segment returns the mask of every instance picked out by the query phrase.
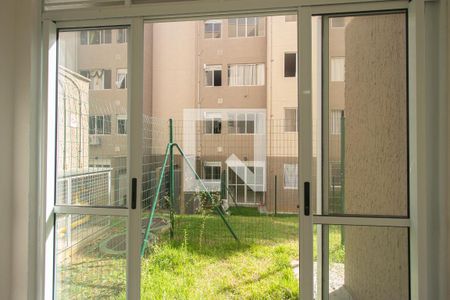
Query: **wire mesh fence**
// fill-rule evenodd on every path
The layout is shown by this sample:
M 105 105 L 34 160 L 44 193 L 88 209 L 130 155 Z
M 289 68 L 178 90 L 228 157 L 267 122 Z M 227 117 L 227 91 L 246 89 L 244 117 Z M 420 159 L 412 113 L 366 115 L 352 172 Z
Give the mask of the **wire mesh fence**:
M 150 243 L 169 239 L 170 224 L 169 213 L 172 208 L 175 214 L 173 243 L 187 243 L 192 247 L 223 247 L 225 242 L 229 245 L 236 244 L 233 233 L 238 237 L 240 244 L 250 244 L 255 242 L 272 243 L 281 240 L 297 241 L 298 237 L 297 213 L 298 209 L 297 184 L 298 171 L 297 166 L 297 130 L 288 130 L 286 120 L 266 120 L 265 129 L 258 132 L 255 122 L 239 122 L 200 120 L 173 120 L 174 141 L 185 151 L 186 157 L 182 157 L 175 149 L 174 159 L 175 179 L 175 189 L 173 206 L 170 205 L 170 189 L 169 164 L 165 169 L 155 214 L 156 218 L 155 228 L 151 232 L 151 239 Z M 165 148 L 169 142 L 169 121 L 154 118 L 144 117 L 144 129 L 143 210 L 143 232 L 147 225 L 162 169 Z M 258 133 L 264 134 L 265 146 L 264 161 L 254 161 L 255 137 Z M 193 180 L 188 161 L 200 178 L 194 189 L 186 189 L 188 180 Z M 238 166 L 231 165 L 228 159 L 231 155 L 236 155 L 243 163 Z M 217 208 L 225 216 L 222 220 Z M 258 181 L 262 186 L 257 189 Z

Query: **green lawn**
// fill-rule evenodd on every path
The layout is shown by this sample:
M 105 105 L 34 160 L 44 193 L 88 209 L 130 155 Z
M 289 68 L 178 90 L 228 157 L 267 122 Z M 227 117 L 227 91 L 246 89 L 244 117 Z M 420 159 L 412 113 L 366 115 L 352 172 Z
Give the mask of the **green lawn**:
M 254 210 L 243 209 L 233 212 L 227 218 L 240 240 L 238 244 L 232 237 L 219 217 L 213 214 L 176 216 L 175 238 L 171 241 L 165 233 L 146 253 L 142 261 L 141 282 L 141 291 L 142 299 L 298 299 L 299 288 L 291 266 L 291 260 L 298 260 L 298 216 L 266 216 L 256 214 Z M 124 259 L 99 256 L 77 266 L 72 265 L 70 270 L 66 270 L 65 284 L 70 291 L 66 294 L 83 295 L 87 296 L 124 299 Z M 335 227 L 330 235 L 331 253 L 332 261 L 343 262 L 343 248 L 340 243 L 340 231 Z M 99 277 L 94 268 L 99 264 L 107 270 Z M 100 279 L 102 287 L 94 287 Z

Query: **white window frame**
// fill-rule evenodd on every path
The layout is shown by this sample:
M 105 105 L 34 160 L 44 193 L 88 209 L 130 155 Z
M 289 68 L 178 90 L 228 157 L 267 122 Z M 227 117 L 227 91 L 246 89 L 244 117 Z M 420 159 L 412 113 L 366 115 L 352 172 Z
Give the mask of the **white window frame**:
M 231 87 L 256 86 L 265 86 L 265 74 L 266 70 L 265 65 L 264 63 L 245 63 L 241 64 L 237 63 L 239 64 L 228 64 L 227 71 L 228 86 Z M 231 72 L 233 67 L 254 67 L 256 71 L 256 83 L 248 84 L 245 83 L 245 76 L 242 77 L 242 82 L 237 82 L 238 80 L 239 79 L 233 80 L 231 78 Z M 260 75 L 259 70 L 263 70 L 262 71 Z M 232 82 L 236 80 L 237 83 Z M 245 73 L 245 68 L 244 71 Z
M 43 70 L 41 76 L 35 75 L 41 82 L 42 92 L 40 100 L 44 113 L 39 110 L 37 106 L 32 108 L 32 113 L 38 124 L 40 138 L 32 159 L 40 160 L 42 167 L 32 166 L 30 171 L 34 179 L 39 178 L 39 188 L 31 192 L 35 199 L 39 199 L 36 213 L 30 215 L 30 226 L 38 224 L 37 248 L 30 250 L 30 259 L 37 257 L 37 270 L 29 276 L 30 293 L 41 299 L 52 298 L 53 254 L 53 230 L 47 226 L 53 222 L 52 181 L 54 137 L 52 135 L 54 127 L 47 124 L 54 124 L 52 93 L 55 84 L 56 70 L 53 60 L 55 53 L 56 29 L 63 28 L 133 24 L 134 28 L 131 33 L 134 46 L 143 43 L 141 38 L 143 17 L 149 20 L 161 20 L 161 16 L 180 17 L 219 13 L 237 14 L 236 12 L 248 13 L 256 11 L 276 12 L 283 8 L 287 10 L 292 9 L 292 5 L 283 4 L 276 0 L 262 1 L 243 1 L 234 3 L 218 4 L 207 9 L 201 1 L 178 6 L 171 3 L 159 4 L 132 5 L 112 7 L 107 9 L 82 9 L 54 11 L 49 10 L 42 13 L 43 27 Z M 380 218 L 375 222 L 381 226 L 390 224 L 411 226 L 410 247 L 411 299 L 428 298 L 431 288 L 427 279 L 435 272 L 427 267 L 429 262 L 433 260 L 426 233 L 423 228 L 438 231 L 438 226 L 427 217 L 431 208 L 426 199 L 427 183 L 421 179 L 426 178 L 427 172 L 432 167 L 427 162 L 427 150 L 431 147 L 427 143 L 426 129 L 427 125 L 425 116 L 427 103 L 425 56 L 425 21 L 430 21 L 431 15 L 425 15 L 425 1 L 388 1 L 380 2 L 365 0 L 348 4 L 348 1 L 323 0 L 316 6 L 305 0 L 299 0 L 298 5 L 299 20 L 298 24 L 299 45 L 307 46 L 311 26 L 308 22 L 311 14 L 323 14 L 347 13 L 353 11 L 376 11 L 402 9 L 409 9 L 408 21 L 409 25 L 409 73 L 410 117 L 409 124 L 411 129 L 410 152 L 411 160 L 418 163 L 412 165 L 409 171 L 412 184 L 410 188 L 411 221 L 405 220 L 394 222 Z M 299 96 L 307 98 L 311 91 L 306 69 L 303 74 L 298 74 L 306 81 L 299 80 Z M 127 293 L 128 299 L 139 299 L 139 276 L 132 281 Z M 299 47 L 301 64 L 310 65 L 310 55 L 307 48 Z M 300 227 L 308 229 L 311 216 L 302 216 Z M 135 75 L 139 75 L 140 57 L 134 56 Z M 302 287 L 309 287 L 312 282 L 300 273 Z M 137 117 L 131 119 L 134 130 L 139 131 L 141 123 Z M 132 176 L 139 176 L 140 169 L 136 163 L 130 171 Z M 336 218 L 322 218 L 322 223 L 336 224 Z M 309 297 L 309 288 L 302 289 L 302 299 Z M 139 233 L 140 222 L 130 222 Z M 302 247 L 300 253 L 308 256 L 309 250 Z M 300 245 L 304 245 L 303 240 L 309 237 L 300 235 Z M 309 174 L 300 175 L 305 180 L 310 180 Z M 301 121 L 302 125 L 311 122 L 308 118 Z M 129 244 L 131 253 L 136 253 L 134 246 Z M 34 51 L 38 52 L 39 45 L 35 44 Z M 140 267 L 137 259 L 132 265 Z M 142 53 L 136 47 L 134 54 Z M 137 88 L 133 93 L 138 93 L 143 89 Z M 135 106 L 135 116 L 139 116 L 138 110 Z M 309 108 L 307 102 L 302 109 Z M 30 244 L 35 238 L 31 235 Z M 135 139 L 136 145 L 141 141 Z M 142 85 L 136 82 L 135 86 Z M 337 220 L 341 223 L 350 223 Z M 35 288 L 32 282 L 37 283 Z
M 128 119 L 127 115 L 117 115 L 117 123 L 116 121 L 117 127 L 117 134 L 120 135 L 127 135 L 128 133 Z M 124 133 L 120 133 L 119 130 L 119 121 L 124 121 L 124 127 L 125 131 Z
M 124 44 L 128 43 L 129 31 L 129 29 L 125 28 L 121 28 L 117 30 L 116 43 L 119 44 Z M 122 37 L 122 39 L 119 39 L 119 33 L 121 33 Z
M 116 71 L 116 88 L 119 89 L 127 89 L 128 87 L 128 70 L 125 68 L 118 68 Z M 124 87 L 120 87 L 122 86 L 122 81 L 124 81 Z
M 245 38 L 264 37 L 265 35 L 266 21 L 265 17 L 243 17 L 241 18 L 232 18 L 228 19 L 228 38 Z M 251 18 L 255 18 L 255 35 L 253 36 L 249 36 L 248 33 L 249 32 L 248 25 L 248 19 L 250 19 Z M 233 36 L 230 35 L 230 20 L 235 20 L 236 24 L 235 35 Z M 239 35 L 239 20 L 243 20 L 245 21 L 244 26 L 244 35 L 242 36 Z M 259 19 L 263 19 L 263 21 L 262 28 L 259 27 Z
M 89 118 L 89 135 L 111 135 L 112 133 L 112 120 L 111 115 L 90 115 Z M 109 133 L 105 133 L 105 128 L 108 128 L 105 126 L 106 122 L 105 121 L 108 117 L 110 125 L 109 128 Z M 95 122 L 94 131 L 94 133 L 91 133 L 91 122 L 90 124 L 91 118 L 94 118 Z M 98 121 L 101 117 L 102 121 L 102 125 L 101 132 L 98 131 L 100 131 L 98 127 Z
M 258 126 L 257 117 L 258 113 L 254 112 L 230 112 L 232 113 L 227 113 L 227 134 L 238 135 L 252 135 L 258 133 Z M 238 124 L 239 120 L 244 122 L 244 132 L 239 132 L 238 128 L 239 128 Z M 249 122 L 253 122 L 253 132 L 249 132 L 248 125 Z M 244 117 L 242 120 L 237 118 L 239 115 L 243 115 Z M 233 127 L 235 128 L 234 132 L 229 129 Z M 250 120 L 249 116 L 253 116 L 253 120 Z M 230 126 L 230 123 L 234 123 L 234 126 Z
M 223 24 L 222 20 L 206 20 L 204 23 L 204 39 L 221 39 L 222 37 Z M 212 30 L 211 34 L 213 35 L 210 37 L 206 37 L 207 31 L 206 32 L 206 27 L 207 25 L 211 25 L 213 30 Z M 215 37 L 217 26 L 219 29 L 218 34 L 219 32 L 219 37 Z
M 334 56 L 330 58 L 330 81 L 333 82 L 345 82 L 345 57 L 343 56 Z
M 100 45 L 111 44 L 112 42 L 112 30 L 110 29 L 96 29 L 94 30 L 85 30 L 80 32 L 79 41 L 80 39 L 80 44 L 81 46 L 94 45 Z M 99 32 L 99 43 L 95 43 L 91 42 L 91 38 L 89 37 L 95 32 Z M 109 35 L 110 41 L 106 43 L 106 32 L 109 31 L 110 37 Z M 86 43 L 82 42 L 82 34 L 86 34 Z
M 207 180 L 220 181 L 222 176 L 222 166 L 220 161 L 205 161 L 203 164 L 203 179 Z M 213 168 L 219 168 L 219 178 L 207 178 L 206 175 L 206 168 L 211 168 L 211 177 L 213 177 L 214 172 Z
M 204 112 L 203 119 L 203 134 L 210 135 L 218 135 L 222 134 L 223 130 L 223 119 L 221 113 L 211 112 Z M 220 126 L 220 132 L 215 132 L 215 122 L 219 122 Z M 211 132 L 207 132 L 207 123 L 211 122 Z
M 285 53 L 284 51 L 283 63 L 284 61 L 283 70 L 283 77 L 286 78 L 296 78 L 298 74 L 297 62 L 298 58 L 297 56 L 297 52 L 291 51 L 286 51 Z M 286 76 L 286 55 L 290 55 L 288 54 L 294 54 L 295 56 L 295 60 L 294 65 L 295 63 L 294 69 L 295 67 L 295 72 L 294 76 Z
M 330 112 L 330 123 L 329 134 L 332 135 L 340 135 L 341 133 L 341 119 L 343 111 L 344 110 L 336 109 L 331 109 Z
M 93 69 L 89 70 L 81 69 L 83 70 L 79 70 L 80 75 L 81 75 L 89 79 L 90 79 L 89 86 L 89 90 L 92 91 L 104 90 L 108 90 L 112 89 L 112 82 L 109 82 L 109 88 L 105 88 L 105 72 L 109 72 L 110 74 L 110 80 L 112 80 L 112 71 L 109 69 Z M 100 82 L 96 83 L 95 78 L 95 77 L 99 77 Z
M 298 109 L 294 107 L 285 107 L 283 111 L 284 115 L 284 121 L 283 128 L 284 132 L 290 133 L 294 133 L 298 132 Z M 294 119 L 295 125 L 295 130 L 288 130 L 287 127 L 288 127 L 287 120 L 288 122 L 287 115 L 287 111 L 289 110 L 294 110 L 295 112 L 295 121 Z
M 298 164 L 292 163 L 284 163 L 283 166 L 283 186 L 285 190 L 298 190 Z M 295 173 L 293 174 L 288 173 L 289 169 L 290 168 L 294 168 L 293 172 Z M 294 176 L 291 179 L 290 176 Z
M 205 87 L 219 87 L 223 85 L 223 78 L 222 65 L 205 65 L 204 68 L 204 74 L 205 78 L 204 83 L 205 81 Z M 220 85 L 215 85 L 215 77 L 216 71 L 220 71 L 221 83 Z M 208 74 L 211 73 L 212 84 L 210 86 L 208 83 Z

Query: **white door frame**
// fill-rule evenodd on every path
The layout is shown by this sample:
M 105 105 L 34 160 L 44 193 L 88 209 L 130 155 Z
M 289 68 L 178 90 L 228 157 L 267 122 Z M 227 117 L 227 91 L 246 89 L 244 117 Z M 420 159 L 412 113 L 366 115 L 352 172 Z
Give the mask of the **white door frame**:
M 142 79 L 136 80 L 132 78 L 142 78 L 143 42 L 143 20 L 156 21 L 190 19 L 236 15 L 268 15 L 292 13 L 297 10 L 299 17 L 298 27 L 299 71 L 298 91 L 300 112 L 303 116 L 299 118 L 299 140 L 311 140 L 311 115 L 307 113 L 311 108 L 311 15 L 355 11 L 370 11 L 407 8 L 409 21 L 409 83 L 410 175 L 410 248 L 411 299 L 425 298 L 428 292 L 427 275 L 427 247 L 425 238 L 427 225 L 427 207 L 425 195 L 426 190 L 425 183 L 417 179 L 426 177 L 425 152 L 425 87 L 425 37 L 425 29 L 424 0 L 401 1 L 357 0 L 231 0 L 226 2 L 220 1 L 200 1 L 184 3 L 170 3 L 139 5 L 129 5 L 91 9 L 80 9 L 57 11 L 46 11 L 42 13 L 43 27 L 42 70 L 40 111 L 35 112 L 40 118 L 40 166 L 37 173 L 42 179 L 39 189 L 39 210 L 38 214 L 39 236 L 36 252 L 38 264 L 36 277 L 38 299 L 51 299 L 53 291 L 53 235 L 54 213 L 60 208 L 54 209 L 54 147 L 55 143 L 54 130 L 51 124 L 55 124 L 55 97 L 54 92 L 56 81 L 56 46 L 56 31 L 60 28 L 71 28 L 91 26 L 122 25 L 130 25 L 129 58 L 130 80 L 128 110 L 130 117 L 130 131 L 135 133 L 129 136 L 129 150 L 136 159 L 129 160 L 129 179 L 136 178 L 140 187 L 141 165 L 141 131 Z M 305 216 L 303 209 L 303 182 L 311 181 L 311 164 L 312 150 L 307 143 L 299 143 L 300 156 L 299 189 L 300 217 L 300 250 L 301 260 L 300 283 L 303 299 L 312 299 L 312 259 L 310 264 L 304 257 L 312 257 L 312 232 L 313 216 Z M 133 254 L 128 260 L 127 278 L 132 286 L 128 290 L 128 299 L 139 299 L 140 281 L 139 246 L 137 237 L 128 235 L 128 252 Z M 133 228 L 136 236 L 140 231 L 140 193 L 137 193 L 137 209 L 129 213 L 129 231 Z M 320 223 L 346 224 L 350 222 L 362 222 L 362 220 L 322 217 L 316 221 Z M 404 220 L 400 220 L 398 226 L 405 226 Z M 106 214 L 114 213 L 104 210 Z
M 142 99 L 143 69 L 142 65 L 143 57 L 143 19 L 139 17 L 131 19 L 118 19 L 94 21 L 52 22 L 44 21 L 44 63 L 42 101 L 43 101 L 41 126 L 44 139 L 42 146 L 42 157 L 43 165 L 41 171 L 46 185 L 41 187 L 43 203 L 41 208 L 45 213 L 45 218 L 39 220 L 44 229 L 39 238 L 41 242 L 38 252 L 44 262 L 39 269 L 43 275 L 38 283 L 38 287 L 40 291 L 39 298 L 46 299 L 53 299 L 54 293 L 55 264 L 54 259 L 54 227 L 56 214 L 79 214 L 126 217 L 127 221 L 127 299 L 140 299 L 140 234 L 141 230 L 140 213 L 141 196 L 140 190 L 142 173 Z M 127 206 L 123 208 L 66 206 L 55 205 L 55 186 L 56 174 L 55 170 L 56 120 L 56 107 L 57 97 L 56 93 L 57 75 L 57 34 L 58 30 L 81 28 L 86 27 L 100 27 L 102 26 L 128 26 L 130 33 L 128 45 L 128 64 L 130 85 L 127 90 L 128 96 L 128 110 L 130 128 L 127 138 L 127 147 L 128 151 L 127 164 L 128 175 Z M 136 199 L 136 209 L 131 209 L 132 189 L 132 178 L 136 178 L 137 182 L 135 195 Z
M 424 194 L 425 189 L 417 179 L 425 176 L 423 169 L 419 169 L 424 160 L 425 153 L 421 142 L 425 136 L 420 130 L 425 127 L 424 120 L 425 97 L 423 87 L 423 81 L 424 67 L 422 57 L 424 57 L 424 0 L 417 0 L 409 2 L 400 1 L 396 2 L 364 3 L 347 5 L 342 4 L 319 6 L 304 6 L 299 9 L 298 39 L 299 43 L 299 107 L 300 111 L 299 126 L 299 159 L 300 169 L 299 182 L 300 216 L 300 281 L 301 299 L 313 299 L 313 225 L 355 225 L 400 227 L 409 228 L 410 251 L 410 299 L 425 299 L 427 294 L 426 245 L 425 234 L 421 228 L 426 228 L 426 198 Z M 409 83 L 408 98 L 409 156 L 409 217 L 390 218 L 338 216 L 315 216 L 311 210 L 310 214 L 305 213 L 305 188 L 304 183 L 312 183 L 312 143 L 313 139 L 312 124 L 312 77 L 311 64 L 312 56 L 311 49 L 312 45 L 311 26 L 312 16 L 342 13 L 374 13 L 392 10 L 407 10 L 408 22 L 408 77 Z M 327 287 L 323 290 L 318 282 L 318 294 L 321 299 L 328 299 Z M 321 254 L 321 243 L 318 247 L 318 270 L 323 258 Z M 321 180 L 322 174 L 318 167 L 317 181 Z M 318 232 L 318 240 L 322 238 Z M 321 153 L 318 149 L 318 158 Z M 317 196 L 321 197 L 320 190 Z

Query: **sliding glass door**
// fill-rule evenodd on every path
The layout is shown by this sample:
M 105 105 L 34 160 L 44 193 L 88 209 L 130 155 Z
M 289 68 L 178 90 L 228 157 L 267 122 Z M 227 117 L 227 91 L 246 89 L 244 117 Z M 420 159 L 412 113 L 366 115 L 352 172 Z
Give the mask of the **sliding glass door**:
M 131 91 L 133 84 L 139 84 L 139 80 L 133 80 L 131 74 L 139 72 L 132 61 L 139 60 L 139 53 L 131 44 L 133 33 L 137 36 L 138 24 L 118 25 L 102 24 L 85 27 L 65 27 L 57 28 L 52 24 L 46 27 L 49 39 L 48 72 L 48 150 L 47 172 L 49 176 L 47 209 L 50 213 L 49 218 L 53 220 L 52 233 L 53 248 L 52 267 L 48 270 L 52 275 L 52 291 L 46 291 L 48 295 L 52 294 L 55 299 L 95 298 L 104 297 L 115 299 L 138 299 L 139 289 L 133 287 L 135 276 L 139 276 L 139 255 L 131 255 L 134 249 L 137 253 L 139 245 L 139 229 L 134 230 L 138 200 L 137 187 L 140 176 L 133 176 L 133 163 L 131 153 L 139 153 L 139 143 L 131 143 L 139 134 L 139 130 L 129 131 L 133 126 L 132 110 L 140 110 L 141 99 Z
M 202 19 L 179 22 L 144 22 L 144 17 L 133 17 L 124 21 L 80 21 L 45 24 L 48 42 L 47 123 L 47 223 L 46 267 L 49 272 L 46 293 L 58 299 L 109 297 L 123 299 L 136 299 L 161 295 L 234 295 L 251 298 L 269 294 L 274 297 L 310 299 L 406 299 L 410 297 L 409 128 L 408 66 L 408 3 L 401 1 L 381 3 L 342 5 L 300 6 L 295 14 Z M 185 273 L 182 278 L 173 270 L 174 262 Z M 173 289 L 174 279 L 182 281 L 183 289 Z M 212 286 L 193 285 L 210 279 Z M 247 249 L 260 249 L 262 254 L 249 253 Z M 250 290 L 244 287 L 260 278 Z M 241 262 L 252 262 L 252 270 Z M 216 271 L 225 266 L 224 274 Z
M 406 9 L 386 10 L 372 12 L 367 7 L 360 10 L 336 6 L 328 8 L 302 10 L 300 28 L 305 35 L 301 41 L 308 41 L 300 51 L 300 64 L 304 69 L 300 76 L 300 169 L 301 201 L 300 284 L 303 299 L 408 299 L 410 295 L 409 276 L 409 207 L 408 136 L 407 13 Z

